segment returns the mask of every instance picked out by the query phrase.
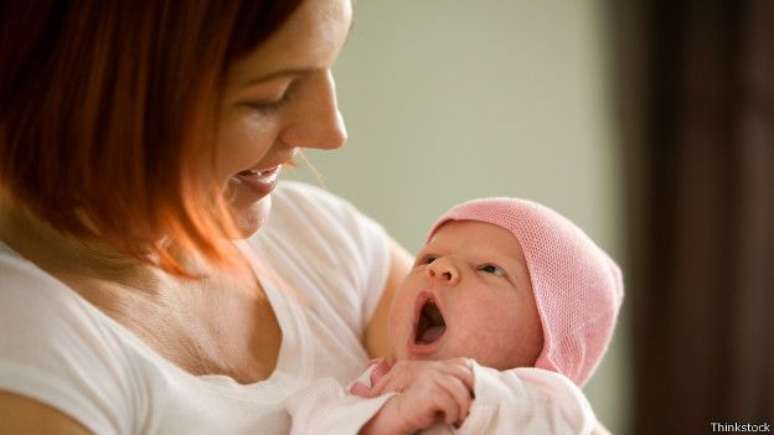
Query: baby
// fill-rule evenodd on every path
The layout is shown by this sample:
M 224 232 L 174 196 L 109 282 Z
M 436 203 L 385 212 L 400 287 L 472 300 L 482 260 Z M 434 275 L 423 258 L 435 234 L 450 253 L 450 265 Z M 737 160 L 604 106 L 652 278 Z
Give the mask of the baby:
M 287 404 L 293 420 L 293 434 L 410 434 L 424 429 L 428 433 L 491 434 L 589 434 L 599 425 L 580 388 L 590 377 L 601 359 L 610 340 L 624 292 L 620 268 L 575 225 L 552 210 L 530 201 L 511 198 L 489 198 L 470 201 L 454 207 L 434 223 L 413 267 L 393 300 L 389 320 L 393 358 L 373 364 L 347 390 L 329 378 L 291 397 Z

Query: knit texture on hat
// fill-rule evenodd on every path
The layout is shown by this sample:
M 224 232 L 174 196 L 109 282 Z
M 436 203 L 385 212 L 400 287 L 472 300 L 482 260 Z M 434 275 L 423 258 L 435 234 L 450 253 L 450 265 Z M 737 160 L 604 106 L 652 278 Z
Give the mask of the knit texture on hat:
M 470 220 L 490 223 L 509 230 L 517 239 L 524 253 L 535 299 L 543 330 L 544 345 L 534 366 L 563 374 L 580 386 L 584 385 L 596 369 L 610 341 L 623 297 L 623 286 L 621 270 L 616 263 L 579 228 L 569 220 L 549 208 L 528 200 L 501 197 L 472 200 L 453 207 L 433 224 L 428 236 L 428 241 L 441 225 L 451 220 Z

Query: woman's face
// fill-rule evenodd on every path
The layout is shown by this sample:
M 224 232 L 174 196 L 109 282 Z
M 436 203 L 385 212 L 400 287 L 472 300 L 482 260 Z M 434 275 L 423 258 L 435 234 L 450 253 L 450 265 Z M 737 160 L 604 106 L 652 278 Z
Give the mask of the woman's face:
M 348 35 L 352 13 L 350 0 L 305 0 L 275 34 L 249 55 L 235 63 L 228 71 L 215 158 L 216 176 L 225 188 L 234 220 L 240 233 L 247 237 L 259 228 L 267 216 L 271 205 L 270 196 L 283 165 L 290 161 L 299 148 L 337 149 L 345 143 L 347 136 L 342 117 L 338 110 L 331 68 Z

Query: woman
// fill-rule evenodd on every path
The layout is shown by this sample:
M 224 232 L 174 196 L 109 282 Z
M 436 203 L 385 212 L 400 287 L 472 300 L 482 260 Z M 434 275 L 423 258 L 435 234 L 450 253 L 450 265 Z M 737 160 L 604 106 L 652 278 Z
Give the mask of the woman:
M 385 311 L 397 282 L 409 267 L 409 256 L 376 225 L 340 199 L 302 184 L 277 185 L 278 174 L 300 148 L 337 149 L 347 138 L 337 107 L 331 69 L 352 25 L 350 0 L 180 2 L 148 0 L 131 2 L 51 2 L 45 7 L 12 0 L 1 7 L 0 132 L 0 364 L 0 433 L 287 433 L 289 422 L 281 400 L 313 379 L 327 375 L 346 380 L 385 348 Z

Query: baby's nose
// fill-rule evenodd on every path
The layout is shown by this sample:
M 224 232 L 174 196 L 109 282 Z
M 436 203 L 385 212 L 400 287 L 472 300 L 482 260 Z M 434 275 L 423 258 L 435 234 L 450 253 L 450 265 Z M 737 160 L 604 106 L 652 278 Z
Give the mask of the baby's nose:
M 459 279 L 459 272 L 451 261 L 443 257 L 438 258 L 428 265 L 427 272 L 428 277 L 432 279 L 439 279 L 450 285 L 456 284 Z

